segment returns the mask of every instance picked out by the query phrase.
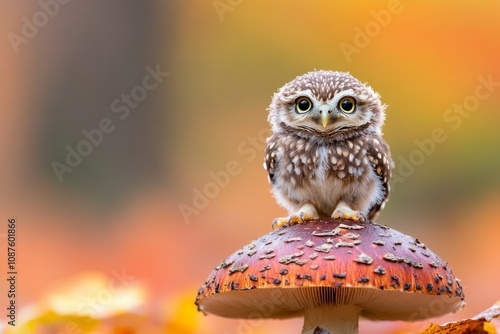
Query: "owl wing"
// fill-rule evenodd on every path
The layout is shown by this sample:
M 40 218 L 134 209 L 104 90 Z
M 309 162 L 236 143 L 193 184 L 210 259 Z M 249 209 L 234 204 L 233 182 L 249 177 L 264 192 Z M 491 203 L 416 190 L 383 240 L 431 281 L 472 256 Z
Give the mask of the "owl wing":
M 367 151 L 367 156 L 372 167 L 377 176 L 380 178 L 384 192 L 383 199 L 377 203 L 369 210 L 368 217 L 371 220 L 375 220 L 378 216 L 380 210 L 382 210 L 389 199 L 390 191 L 390 181 L 392 174 L 392 170 L 394 166 L 394 163 L 391 158 L 389 147 L 385 141 L 381 137 L 373 137 L 368 139 L 372 142 Z
M 268 174 L 268 180 L 273 186 L 276 180 L 277 162 L 277 152 L 278 146 L 277 144 L 278 138 L 274 135 L 267 139 L 264 162 L 263 165 Z

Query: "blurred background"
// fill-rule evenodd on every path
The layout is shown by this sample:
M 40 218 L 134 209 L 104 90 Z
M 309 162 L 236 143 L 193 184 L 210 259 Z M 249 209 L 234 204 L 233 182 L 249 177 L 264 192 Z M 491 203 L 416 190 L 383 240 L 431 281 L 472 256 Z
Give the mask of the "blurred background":
M 396 164 L 391 200 L 378 221 L 418 238 L 449 263 L 465 289 L 467 305 L 460 313 L 432 320 L 437 323 L 472 316 L 500 299 L 498 243 L 500 228 L 500 112 L 500 34 L 498 1 L 375 1 L 359 3 L 286 0 L 96 1 L 38 0 L 0 2 L 0 101 L 1 147 L 0 181 L 2 269 L 5 273 L 7 218 L 14 217 L 17 223 L 18 314 L 16 332 L 2 315 L 0 330 L 9 327 L 9 333 L 73 333 L 76 329 L 105 333 L 298 333 L 302 320 L 258 321 L 232 320 L 198 314 L 193 303 L 197 290 L 217 263 L 250 241 L 271 231 L 271 220 L 286 213 L 273 200 L 261 162 L 268 129 L 266 109 L 275 90 L 296 76 L 315 69 L 346 70 L 378 91 L 388 106 L 384 131 Z M 416 332 L 430 323 L 361 322 L 361 333 Z M 6 280 L 1 278 L 0 305 L 8 305 Z

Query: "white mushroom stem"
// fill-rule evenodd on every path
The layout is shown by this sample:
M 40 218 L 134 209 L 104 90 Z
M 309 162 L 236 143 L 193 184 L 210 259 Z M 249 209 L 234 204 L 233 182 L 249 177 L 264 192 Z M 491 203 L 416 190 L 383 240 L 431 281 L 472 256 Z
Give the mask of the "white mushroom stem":
M 333 305 L 331 306 L 324 306 L 312 309 L 306 309 L 304 312 L 304 324 L 302 334 L 313 334 L 315 330 L 318 326 L 326 330 L 331 334 L 358 334 L 358 322 L 361 309 L 359 306 L 353 305 L 347 305 L 337 306 Z

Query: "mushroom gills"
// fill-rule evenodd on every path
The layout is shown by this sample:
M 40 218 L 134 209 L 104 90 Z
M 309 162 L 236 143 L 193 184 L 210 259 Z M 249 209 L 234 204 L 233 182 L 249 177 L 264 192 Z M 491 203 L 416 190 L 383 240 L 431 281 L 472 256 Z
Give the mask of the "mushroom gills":
M 264 318 L 275 318 L 280 319 L 301 316 L 305 309 L 316 309 L 324 306 L 331 310 L 339 310 L 339 306 L 354 305 L 361 307 L 360 315 L 370 320 L 401 320 L 414 321 L 440 316 L 461 308 L 465 303 L 459 298 L 454 298 L 444 295 L 431 295 L 424 293 L 415 293 L 396 290 L 383 290 L 374 288 L 352 287 L 324 287 L 300 287 L 260 289 L 213 294 L 210 298 L 205 298 L 198 303 L 200 311 L 217 314 L 224 317 L 233 318 L 244 318 L 253 312 Z

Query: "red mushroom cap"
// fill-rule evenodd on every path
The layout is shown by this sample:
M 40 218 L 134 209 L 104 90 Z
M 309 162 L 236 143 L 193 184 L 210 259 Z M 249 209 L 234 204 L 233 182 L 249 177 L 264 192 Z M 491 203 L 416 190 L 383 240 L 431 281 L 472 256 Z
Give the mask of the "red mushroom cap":
M 252 242 L 227 258 L 217 266 L 199 290 L 196 303 L 200 311 L 235 318 L 259 314 L 259 317 L 280 318 L 299 316 L 307 309 L 325 306 L 352 304 L 361 307 L 361 315 L 370 319 L 387 320 L 415 320 L 438 316 L 460 309 L 464 304 L 464 296 L 459 281 L 445 262 L 418 240 L 388 227 L 371 222 L 366 223 L 332 220 L 316 220 L 278 229 Z M 263 311 L 263 300 L 267 306 Z

